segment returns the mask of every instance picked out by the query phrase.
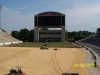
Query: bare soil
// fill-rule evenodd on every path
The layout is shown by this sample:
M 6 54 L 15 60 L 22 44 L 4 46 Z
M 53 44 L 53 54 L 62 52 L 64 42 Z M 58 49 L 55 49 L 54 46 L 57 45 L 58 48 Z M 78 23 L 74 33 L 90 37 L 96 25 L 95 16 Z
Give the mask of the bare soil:
M 10 70 L 10 69 L 15 68 L 17 66 L 21 66 L 23 72 L 27 74 L 25 75 L 62 75 L 62 73 L 79 73 L 81 75 L 90 75 L 90 74 L 87 68 L 85 67 L 77 67 L 73 66 L 76 64 L 75 63 L 81 64 L 79 63 L 84 63 L 85 55 L 84 51 L 80 48 L 58 48 L 58 50 L 54 50 L 54 48 L 50 48 L 47 50 L 41 50 L 38 48 L 16 47 L 0 47 L 0 75 L 8 74 Z

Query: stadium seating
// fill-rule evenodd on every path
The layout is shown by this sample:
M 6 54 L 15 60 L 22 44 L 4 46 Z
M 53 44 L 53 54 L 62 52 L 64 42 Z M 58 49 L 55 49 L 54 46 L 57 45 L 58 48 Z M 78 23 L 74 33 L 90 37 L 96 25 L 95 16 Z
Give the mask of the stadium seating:
M 83 46 L 87 48 L 91 48 L 93 50 L 100 56 L 100 37 L 98 37 L 98 34 L 94 34 L 94 35 L 88 37 L 77 41 L 75 41 L 75 43 L 81 46 Z
M 96 34 L 95 34 L 91 36 L 81 40 L 78 41 L 80 42 L 90 44 L 95 46 L 100 47 L 100 38 L 96 36 L 98 35 Z
M 23 42 L 19 40 L 6 33 L 1 30 L 0 31 L 0 46 L 4 45 L 8 45 L 13 44 L 21 43 Z

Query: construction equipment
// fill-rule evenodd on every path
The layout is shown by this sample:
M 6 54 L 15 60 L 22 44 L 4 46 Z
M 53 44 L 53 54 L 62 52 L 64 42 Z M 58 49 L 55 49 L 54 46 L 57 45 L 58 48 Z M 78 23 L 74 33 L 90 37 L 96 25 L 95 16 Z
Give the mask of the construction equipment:
M 9 73 L 10 74 L 4 74 L 7 75 L 25 75 L 25 73 L 22 73 L 24 72 L 20 69 L 22 68 L 17 66 L 16 68 L 18 68 L 18 70 L 12 68 Z

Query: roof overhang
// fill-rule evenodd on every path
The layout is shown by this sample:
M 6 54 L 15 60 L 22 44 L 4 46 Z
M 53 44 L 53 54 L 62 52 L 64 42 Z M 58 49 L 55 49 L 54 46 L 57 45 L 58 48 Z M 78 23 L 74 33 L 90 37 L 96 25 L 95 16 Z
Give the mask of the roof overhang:
M 65 16 L 65 14 L 59 12 L 49 11 L 47 12 L 42 12 L 35 15 L 36 16 Z

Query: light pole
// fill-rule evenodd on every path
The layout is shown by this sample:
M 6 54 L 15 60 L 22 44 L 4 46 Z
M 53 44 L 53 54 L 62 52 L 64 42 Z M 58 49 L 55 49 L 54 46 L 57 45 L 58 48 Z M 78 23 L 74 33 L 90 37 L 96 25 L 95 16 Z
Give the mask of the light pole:
M 1 29 L 1 15 L 2 5 L 0 5 L 0 31 Z

